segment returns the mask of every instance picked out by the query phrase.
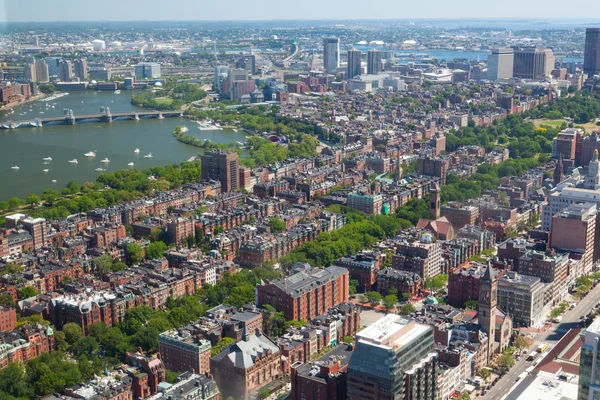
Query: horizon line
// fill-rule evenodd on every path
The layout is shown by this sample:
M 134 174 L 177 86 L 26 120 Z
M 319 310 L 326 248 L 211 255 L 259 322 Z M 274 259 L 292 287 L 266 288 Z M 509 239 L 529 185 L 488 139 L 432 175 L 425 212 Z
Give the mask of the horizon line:
M 417 17 L 413 18 L 408 17 L 404 18 L 326 18 L 322 19 L 304 18 L 295 19 L 291 18 L 248 19 L 167 19 L 109 20 L 105 19 L 99 20 L 88 20 L 84 19 L 78 20 L 24 20 L 14 21 L 3 19 L 0 23 L 12 23 L 16 24 L 39 23 L 67 23 L 90 22 L 104 23 L 109 22 L 191 22 L 208 22 L 212 23 L 225 22 L 315 22 L 362 21 L 386 21 L 390 22 L 399 21 L 480 21 L 491 21 L 495 22 L 502 21 L 519 21 L 523 22 L 528 21 L 585 21 L 590 19 L 582 17 L 510 17 L 473 17 L 463 18 L 441 17 Z M 588 23 L 595 25 L 600 23 L 600 21 Z

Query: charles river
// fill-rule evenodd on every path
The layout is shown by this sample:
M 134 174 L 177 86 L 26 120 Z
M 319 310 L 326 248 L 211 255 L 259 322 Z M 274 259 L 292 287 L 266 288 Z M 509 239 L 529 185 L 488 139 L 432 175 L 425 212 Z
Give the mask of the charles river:
M 94 181 L 99 174 L 95 169 L 102 168 L 109 172 L 128 168 L 145 169 L 154 166 L 181 163 L 199 154 L 200 149 L 179 142 L 171 135 L 177 125 L 187 126 L 189 130 L 187 134 L 219 143 L 227 143 L 246 140 L 242 131 L 224 130 L 199 130 L 197 124 L 189 119 L 175 117 L 166 119 L 119 120 L 109 123 L 97 122 L 81 123 L 73 126 L 61 125 L 0 130 L 0 201 L 16 196 L 24 199 L 30 193 L 40 194 L 47 188 L 61 190 L 71 178 L 82 184 L 87 181 Z M 109 107 L 111 112 L 144 111 L 130 104 L 132 91 L 122 91 L 119 95 L 112 92 L 85 91 L 81 92 L 72 92 L 68 95 L 48 102 L 38 101 L 15 107 L 12 115 L 9 110 L 0 111 L 0 122 L 25 120 L 64 115 L 64 109 L 72 109 L 75 115 L 94 114 L 101 112 L 101 107 Z M 83 155 L 96 150 L 96 157 L 91 158 Z M 43 158 L 51 157 L 52 161 L 45 165 Z M 107 157 L 111 163 L 100 163 Z M 78 164 L 67 162 L 77 158 Z M 150 152 L 153 158 L 145 158 Z M 136 148 L 141 151 L 134 154 Z M 128 166 L 133 161 L 134 167 Z

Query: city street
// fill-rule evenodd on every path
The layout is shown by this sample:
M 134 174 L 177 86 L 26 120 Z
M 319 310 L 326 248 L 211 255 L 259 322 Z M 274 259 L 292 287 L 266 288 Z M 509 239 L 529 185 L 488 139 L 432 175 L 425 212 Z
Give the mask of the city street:
M 589 313 L 600 300 L 600 285 L 598 285 L 583 299 L 579 302 L 573 310 L 568 311 L 563 314 L 563 321 L 559 324 L 553 324 L 553 327 L 547 331 L 536 334 L 534 344 L 529 348 L 528 352 L 535 350 L 540 343 L 544 342 L 549 344 L 549 349 L 553 347 L 565 334 L 569 329 L 579 327 L 580 317 Z M 533 365 L 534 361 L 527 361 L 526 357 L 522 357 L 520 361 L 516 362 L 509 372 L 502 377 L 481 399 L 495 400 L 503 398 L 507 395 L 511 388 L 517 384 L 518 376 L 528 368 Z

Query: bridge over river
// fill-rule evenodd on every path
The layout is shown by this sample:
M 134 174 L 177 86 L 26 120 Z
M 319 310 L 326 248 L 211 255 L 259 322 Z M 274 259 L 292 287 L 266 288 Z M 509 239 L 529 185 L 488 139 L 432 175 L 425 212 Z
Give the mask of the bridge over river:
M 179 117 L 183 116 L 183 111 L 166 111 L 128 112 L 112 113 L 107 107 L 103 113 L 82 115 L 75 115 L 72 109 L 67 110 L 64 116 L 60 116 L 43 118 L 39 118 L 32 120 L 8 121 L 5 123 L 0 123 L 0 129 L 14 129 L 24 127 L 38 127 L 56 125 L 74 125 L 79 123 L 94 122 L 105 122 L 109 123 L 120 120 L 135 120 L 155 118 L 161 119 L 169 117 Z

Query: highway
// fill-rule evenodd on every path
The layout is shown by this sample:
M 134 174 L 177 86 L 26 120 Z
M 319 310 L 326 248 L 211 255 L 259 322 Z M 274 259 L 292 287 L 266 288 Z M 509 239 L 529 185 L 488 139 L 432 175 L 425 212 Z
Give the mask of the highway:
M 580 317 L 592 311 L 596 304 L 600 302 L 600 285 L 597 285 L 590 293 L 577 304 L 573 310 L 568 311 L 563 314 L 562 322 L 558 324 L 553 324 L 552 328 L 544 332 L 536 334 L 534 344 L 528 349 L 528 353 L 536 349 L 539 344 L 544 342 L 549 344 L 549 349 L 553 347 L 570 329 L 579 327 Z M 517 383 L 518 376 L 528 368 L 533 365 L 534 361 L 527 361 L 526 356 L 522 356 L 521 360 L 515 363 L 515 365 L 481 398 L 484 399 L 495 400 L 504 398 Z

